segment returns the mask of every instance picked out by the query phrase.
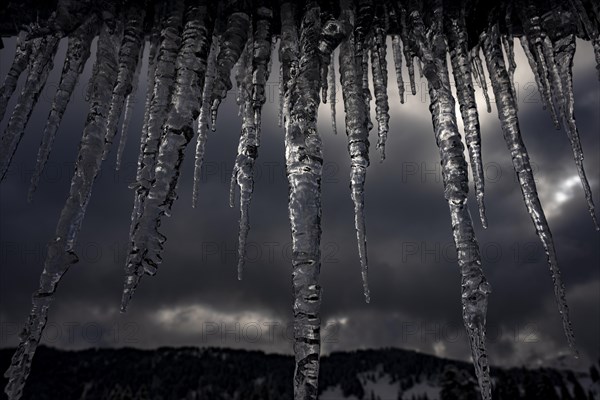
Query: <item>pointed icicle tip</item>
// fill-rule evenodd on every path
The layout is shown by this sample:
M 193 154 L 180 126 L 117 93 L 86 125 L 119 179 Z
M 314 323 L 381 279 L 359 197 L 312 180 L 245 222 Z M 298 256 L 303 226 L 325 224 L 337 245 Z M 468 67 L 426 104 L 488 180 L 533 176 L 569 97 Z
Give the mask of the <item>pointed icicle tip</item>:
M 136 275 L 132 275 L 134 276 L 129 276 L 127 280 L 124 288 L 122 294 L 121 302 L 120 307 L 120 313 L 126 313 L 129 305 L 133 297 L 135 290 L 139 283 L 140 277 Z
M 237 272 L 237 279 L 238 281 L 242 281 L 243 279 L 243 274 L 244 262 L 242 258 L 241 257 L 238 261 Z

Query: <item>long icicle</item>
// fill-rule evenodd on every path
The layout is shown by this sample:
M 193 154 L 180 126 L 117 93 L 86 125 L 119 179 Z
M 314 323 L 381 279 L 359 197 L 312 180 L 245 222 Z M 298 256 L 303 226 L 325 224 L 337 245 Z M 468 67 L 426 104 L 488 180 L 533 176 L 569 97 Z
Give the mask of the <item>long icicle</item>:
M 75 170 L 71 183 L 69 195 L 63 208 L 58 222 L 54 238 L 49 244 L 39 287 L 32 297 L 32 308 L 26 324 L 20 336 L 20 343 L 12 357 L 11 364 L 5 375 L 9 380 L 5 390 L 9 400 L 18 400 L 22 395 L 25 382 L 30 372 L 32 359 L 41 339 L 48 315 L 49 308 L 53 300 L 58 284 L 71 265 L 77 262 L 78 258 L 73 251 L 91 194 L 92 186 L 101 166 L 105 127 L 112 90 L 117 74 L 117 54 L 121 28 L 113 18 L 103 24 L 100 34 L 96 59 L 97 73 L 92 78 L 94 88 L 91 94 L 91 102 L 79 149 Z
M 176 61 L 176 81 L 168 117 L 162 129 L 163 133 L 156 164 L 155 178 L 143 204 L 137 226 L 132 230 L 132 245 L 126 261 L 124 290 L 122 295 L 121 310 L 125 312 L 143 274 L 154 275 L 162 259 L 161 255 L 165 238 L 158 230 L 163 216 L 169 215 L 173 203 L 177 196 L 176 189 L 185 149 L 194 135 L 193 125 L 199 114 L 212 35 L 215 9 L 207 5 L 206 1 L 200 1 L 199 4 L 190 4 L 186 11 L 186 21 L 182 36 L 181 46 Z
M 154 32 L 151 39 L 149 78 L 149 85 L 146 102 L 145 120 L 141 140 L 136 177 L 136 181 L 130 188 L 135 189 L 134 204 L 131 219 L 129 243 L 129 252 L 133 245 L 133 232 L 137 229 L 143 208 L 155 176 L 156 161 L 162 136 L 162 128 L 167 116 L 176 75 L 176 61 L 181 41 L 181 34 L 184 5 L 184 0 L 176 0 L 166 4 L 168 8 L 157 14 L 161 16 L 161 24 L 155 24 L 155 28 L 159 25 L 161 26 L 160 35 Z M 153 66 L 154 54 L 156 52 L 156 60 Z
M 224 100 L 232 86 L 230 75 L 232 69 L 240 57 L 247 41 L 250 22 L 250 17 L 245 10 L 239 10 L 229 15 L 226 28 L 221 37 L 220 49 L 217 58 L 217 77 L 215 80 L 211 97 L 211 129 L 215 131 L 218 110 L 220 103 Z
M 105 143 L 106 143 L 103 157 L 106 158 L 113 140 L 117 133 L 119 121 L 126 97 L 131 93 L 134 85 L 133 82 L 139 59 L 139 54 L 142 46 L 143 36 L 143 27 L 145 15 L 145 9 L 141 7 L 140 3 L 133 2 L 127 11 L 122 45 L 119 52 L 119 70 L 116 84 L 113 91 L 110 110 L 107 122 Z
M 258 155 L 258 148 L 260 145 L 260 139 L 254 111 L 252 103 L 251 95 L 247 95 L 242 105 L 242 126 L 235 163 L 230 183 L 230 206 L 233 207 L 235 202 L 235 193 L 236 185 L 240 190 L 240 213 L 238 239 L 238 255 L 237 274 L 238 280 L 242 280 L 243 269 L 246 257 L 246 242 L 249 231 L 249 209 L 252 193 L 254 189 L 254 164 Z M 252 62 L 249 62 L 245 75 L 246 81 L 251 83 L 252 79 Z M 252 55 L 253 51 L 249 49 L 248 53 Z M 245 89 L 249 86 L 243 85 Z
M 136 181 L 129 188 L 135 188 L 139 187 L 137 182 L 140 182 L 143 169 L 144 147 L 147 141 L 149 117 L 150 117 L 150 108 L 153 92 L 153 85 L 156 69 L 157 56 L 159 37 L 159 23 L 155 21 L 149 41 L 149 48 L 146 95 L 144 105 L 144 113 L 142 129 L 140 140 L 139 150 L 136 173 Z M 129 237 L 131 237 L 135 224 L 139 218 L 140 214 L 140 206 L 142 197 L 138 195 L 139 191 L 135 191 L 134 202 L 131 218 Z M 161 11 L 157 10 L 155 17 L 158 21 Z
M 427 35 L 423 21 L 418 10 L 412 10 L 411 15 L 412 29 L 420 48 L 420 56 L 424 61 L 424 73 L 428 80 L 429 93 L 431 100 L 430 109 L 437 144 L 440 153 L 445 197 L 449 205 L 452 223 L 453 236 L 458 255 L 458 263 L 461 271 L 462 303 L 463 320 L 468 335 L 477 378 L 483 400 L 491 400 L 491 382 L 485 342 L 486 326 L 487 298 L 491 290 L 482 270 L 480 253 L 467 203 L 468 193 L 468 167 L 463 153 L 464 149 L 456 122 L 455 103 L 451 90 L 446 58 L 446 47 L 443 37 L 441 0 L 435 0 Z M 429 67 L 429 60 L 435 60 Z M 436 79 L 431 78 L 435 73 Z M 428 72 L 430 66 L 433 70 Z
M 392 47 L 395 70 L 398 89 L 401 104 L 404 104 L 405 98 L 405 90 L 403 78 L 402 73 L 402 52 L 400 36 L 398 35 L 392 35 Z
M 283 66 L 281 63 L 281 59 L 280 62 L 279 74 L 278 91 L 278 127 L 283 127 L 283 120 L 284 112 L 283 110 L 284 106 L 284 89 Z M 280 46 L 281 48 L 281 43 Z
M 409 34 L 407 20 L 407 13 L 406 8 L 402 5 L 400 5 L 400 23 L 401 27 L 400 32 L 400 37 L 402 41 L 403 50 L 404 56 L 406 63 L 409 76 L 409 80 L 410 84 L 411 92 L 413 96 L 417 94 L 416 87 L 415 75 L 414 66 L 414 58 L 415 58 L 413 46 L 412 36 Z
M 331 116 L 332 130 L 333 134 L 337 135 L 336 109 L 336 102 L 337 104 L 336 96 L 337 84 L 335 68 L 335 60 L 334 53 L 332 53 L 330 62 L 329 66 L 328 79 L 328 101 L 330 106 L 331 112 Z
M 195 153 L 192 204 L 192 208 L 196 207 L 198 200 L 201 181 L 201 173 L 203 160 L 210 127 L 210 96 L 212 92 L 213 83 L 216 76 L 216 56 L 219 50 L 219 45 L 217 36 L 213 36 L 213 40 L 207 65 L 207 70 L 205 80 L 205 85 L 203 91 L 203 99 L 199 117 L 197 130 L 198 132 Z
M 370 302 L 370 292 L 368 284 L 368 266 L 366 232 L 364 212 L 364 187 L 366 175 L 366 170 L 369 164 L 369 142 L 368 137 L 369 131 L 367 114 L 368 110 L 364 100 L 362 79 L 364 70 L 363 59 L 360 45 L 356 43 L 357 35 L 352 33 L 347 40 L 342 43 L 339 57 L 340 75 L 345 112 L 346 132 L 348 139 L 348 149 L 351 159 L 351 170 L 350 179 L 351 197 L 354 203 L 355 223 L 363 284 L 363 289 L 366 303 Z M 353 7 L 345 0 L 342 9 L 345 24 L 351 29 L 355 22 Z M 364 52 L 368 51 L 365 47 Z
M 584 159 L 582 148 L 575 118 L 574 109 L 573 77 L 572 73 L 573 61 L 576 45 L 576 39 L 574 34 L 568 34 L 554 40 L 554 52 L 558 67 L 564 96 L 562 98 L 563 104 L 562 108 L 563 116 L 563 124 L 571 144 L 575 162 L 584 192 L 589 211 L 596 230 L 600 230 L 595 213 L 595 207 L 592 196 L 592 192 L 586 175 L 583 163 Z
M 376 118 L 378 125 L 378 138 L 377 147 L 380 151 L 381 161 L 385 160 L 385 146 L 387 139 L 389 128 L 389 122 L 390 118 L 387 89 L 388 82 L 386 38 L 386 33 L 381 13 L 384 11 L 380 7 L 375 16 L 373 23 L 373 46 L 371 50 L 371 61 L 373 82 L 376 110 Z
M 3 85 L 0 89 L 0 122 L 5 116 L 6 108 L 11 97 L 16 89 L 19 78 L 28 66 L 28 63 L 32 50 L 40 39 L 26 39 L 26 32 L 22 32 L 17 36 L 16 51 L 12 64 L 6 77 Z
M 510 81 L 503 60 L 498 26 L 494 24 L 490 27 L 488 32 L 482 34 L 482 39 L 485 57 L 491 79 L 505 141 L 510 152 L 514 168 L 518 178 L 525 203 L 546 253 L 547 258 L 554 284 L 554 290 L 556 299 L 561 316 L 564 330 L 568 343 L 576 355 L 575 342 L 565 295 L 565 291 L 557 261 L 555 248 L 551 232 L 538 196 L 535 182 L 527 150 L 521 136 L 515 103 L 510 86 Z
M 242 130 L 239 142 L 237 155 L 233 172 L 232 181 L 236 182 L 240 192 L 240 213 L 238 243 L 238 279 L 241 280 L 246 259 L 246 243 L 250 227 L 249 222 L 249 211 L 254 185 L 254 168 L 260 144 L 260 132 L 262 108 L 266 101 L 265 88 L 269 75 L 269 60 L 271 56 L 272 21 L 273 15 L 272 9 L 264 5 L 258 7 L 255 17 L 255 28 L 252 38 L 251 51 L 253 55 L 247 74 L 251 85 L 245 86 L 253 88 L 245 102 L 243 114 Z
M 53 67 L 53 60 L 60 40 L 60 36 L 57 32 L 35 40 L 35 43 L 31 51 L 32 56 L 29 61 L 30 63 L 28 76 L 4 133 L 0 138 L 0 181 L 4 179 L 17 148 L 25 132 L 26 127 L 39 97 L 46 83 L 48 77 Z
M 38 152 L 36 166 L 32 176 L 28 194 L 28 201 L 32 201 L 34 193 L 37 187 L 45 166 L 48 159 L 63 116 L 81 74 L 90 55 L 92 42 L 97 33 L 98 27 L 98 18 L 94 15 L 87 20 L 75 31 L 68 37 L 68 46 L 65 60 L 60 80 L 44 130 L 41 143 Z
M 286 171 L 289 183 L 289 216 L 292 234 L 292 244 L 294 336 L 295 369 L 294 374 L 294 400 L 316 400 L 318 392 L 319 358 L 320 350 L 320 315 L 321 289 L 319 282 L 321 259 L 320 243 L 321 235 L 321 183 L 323 162 L 320 136 L 317 131 L 317 113 L 319 104 L 320 76 L 320 59 L 318 51 L 318 42 L 321 29 L 319 7 L 315 1 L 307 1 L 301 22 L 299 46 L 300 54 L 297 75 L 291 71 L 292 81 L 288 82 L 285 95 L 290 97 L 288 113 L 285 118 L 285 139 Z M 284 49 L 291 49 L 296 45 L 285 42 L 293 35 L 286 35 L 281 38 Z
M 125 110 L 123 116 L 123 120 L 121 128 L 121 134 L 118 146 L 116 159 L 115 170 L 119 171 L 122 161 L 123 153 L 125 148 L 128 136 L 129 127 L 136 101 L 135 100 L 137 93 L 137 89 L 142 63 L 143 55 L 145 47 L 145 41 L 143 41 L 141 45 L 138 59 L 134 74 L 132 75 L 131 92 L 126 96 L 125 103 Z
M 464 126 L 465 140 L 468 150 L 474 183 L 480 219 L 483 227 L 487 229 L 487 220 L 485 212 L 484 195 L 484 171 L 482 158 L 480 126 L 472 78 L 468 48 L 468 41 L 464 14 L 462 10 L 449 18 L 450 24 L 448 31 L 448 42 L 452 67 L 461 114 Z

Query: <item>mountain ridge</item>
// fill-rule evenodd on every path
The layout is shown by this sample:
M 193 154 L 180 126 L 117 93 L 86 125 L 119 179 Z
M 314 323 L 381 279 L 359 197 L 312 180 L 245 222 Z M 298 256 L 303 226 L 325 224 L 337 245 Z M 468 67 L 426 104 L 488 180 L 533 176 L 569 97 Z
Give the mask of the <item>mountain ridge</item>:
M 23 400 L 198 400 L 292 400 L 293 356 L 230 348 L 162 347 L 153 350 L 132 348 L 94 348 L 82 350 L 64 350 L 41 346 L 32 367 L 31 375 L 24 392 Z M 479 396 L 472 365 L 467 362 L 447 359 L 411 350 L 387 348 L 383 349 L 335 352 L 322 357 L 319 392 L 321 400 L 477 400 Z M 574 371 L 566 369 L 513 367 L 509 368 L 493 367 L 494 399 L 571 400 L 600 399 L 600 379 L 597 366 L 593 365 L 588 372 Z M 0 349 L 0 368 L 7 370 L 14 349 Z M 6 384 L 6 378 L 2 377 L 2 384 Z

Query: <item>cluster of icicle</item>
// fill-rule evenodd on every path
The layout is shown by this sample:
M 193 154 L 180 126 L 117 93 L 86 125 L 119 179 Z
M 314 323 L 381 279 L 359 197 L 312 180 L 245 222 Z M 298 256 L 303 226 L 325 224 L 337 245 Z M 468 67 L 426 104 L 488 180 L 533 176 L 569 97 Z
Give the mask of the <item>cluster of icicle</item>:
M 0 119 L 23 71 L 28 75 L 0 142 L 0 173 L 3 179 L 53 65 L 60 39 L 68 36 L 68 47 L 60 81 L 43 134 L 29 195 L 32 199 L 71 96 L 89 55 L 92 42 L 97 36 L 97 50 L 87 98 L 89 107 L 70 190 L 49 249 L 27 323 L 7 374 L 6 392 L 11 400 L 20 399 L 59 281 L 78 257 L 73 251 L 95 180 L 123 121 L 117 159 L 117 169 L 122 157 L 143 56 L 148 54 L 148 85 L 135 184 L 129 248 L 121 308 L 125 311 L 143 275 L 156 275 L 166 238 L 159 231 L 162 219 L 171 213 L 185 150 L 196 135 L 193 203 L 199 196 L 200 171 L 210 128 L 215 131 L 219 106 L 233 87 L 231 75 L 235 72 L 242 127 L 231 182 L 231 206 L 239 189 L 240 210 L 238 278 L 242 276 L 256 161 L 260 145 L 261 113 L 277 41 L 280 66 L 280 124 L 285 132 L 285 154 L 289 191 L 289 216 L 293 241 L 294 349 L 296 357 L 294 399 L 317 399 L 320 341 L 320 265 L 322 148 L 317 126 L 317 111 L 320 103 L 329 101 L 335 114 L 336 86 L 334 50 L 339 49 L 339 69 L 351 166 L 350 183 L 365 299 L 369 300 L 364 191 L 369 155 L 370 108 L 369 63 L 373 82 L 379 150 L 383 160 L 389 127 L 387 37 L 389 33 L 400 99 L 404 103 L 403 60 L 407 65 L 412 95 L 416 92 L 414 62 L 428 82 L 433 129 L 441 160 L 445 197 L 448 203 L 462 281 L 462 311 L 483 400 L 491 398 L 491 384 L 485 346 L 486 309 L 490 286 L 483 275 L 479 248 L 467 203 L 468 167 L 458 126 L 446 55 L 449 51 L 481 223 L 486 227 L 480 129 L 473 81 L 483 88 L 490 112 L 482 54 L 488 71 L 505 140 L 509 150 L 527 208 L 546 253 L 568 343 L 574 349 L 574 340 L 551 232 L 539 200 L 529 158 L 519 127 L 514 79 L 514 38 L 517 34 L 534 73 L 544 103 L 558 127 L 561 122 L 569 138 L 591 216 L 597 225 L 574 114 L 572 67 L 577 35 L 591 40 L 600 66 L 600 7 L 597 2 L 551 0 L 542 11 L 538 2 L 504 2 L 485 11 L 488 19 L 478 38 L 468 38 L 467 10 L 477 4 L 470 1 L 443 4 L 442 0 L 377 2 L 370 0 L 283 1 L 276 6 L 269 0 L 221 2 L 172 0 L 153 3 L 129 1 L 87 16 L 70 32 L 48 29 L 24 31 L 18 38 L 14 61 L 0 91 Z M 334 113 L 332 129 L 337 132 Z

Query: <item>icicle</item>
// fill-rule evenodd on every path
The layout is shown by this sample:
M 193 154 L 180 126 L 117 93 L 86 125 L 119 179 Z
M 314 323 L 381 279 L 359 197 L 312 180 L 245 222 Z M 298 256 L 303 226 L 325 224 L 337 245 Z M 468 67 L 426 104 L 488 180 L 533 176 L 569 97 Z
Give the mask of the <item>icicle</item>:
M 357 56 L 361 58 L 362 66 L 362 85 L 363 97 L 365 105 L 367 112 L 367 125 L 369 132 L 373 127 L 373 125 L 370 114 L 372 97 L 369 86 L 369 52 L 370 42 L 369 38 L 365 38 L 365 43 L 359 44 L 355 41 Z M 357 38 L 358 34 L 354 37 Z
M 288 114 L 285 118 L 285 143 L 286 167 L 289 184 L 289 213 L 292 235 L 293 292 L 294 296 L 294 348 L 296 365 L 294 375 L 294 400 L 317 400 L 318 384 L 320 341 L 320 313 L 321 289 L 318 283 L 321 263 L 320 243 L 321 235 L 321 182 L 323 161 L 320 137 L 317 132 L 317 112 L 319 104 L 319 91 L 320 59 L 318 49 L 318 41 L 321 30 L 318 4 L 314 1 L 309 1 L 306 5 L 301 24 L 299 45 L 300 53 L 298 72 L 286 71 L 293 79 L 286 87 L 286 95 L 289 99 Z M 282 47 L 284 51 L 284 60 L 290 60 L 296 45 L 287 41 L 293 36 L 291 28 L 286 34 L 282 35 Z M 293 13 L 288 7 L 284 16 L 282 12 L 282 22 L 288 22 Z
M 328 92 L 329 102 L 331 110 L 331 114 L 332 130 L 335 135 L 337 135 L 336 112 L 336 83 L 335 62 L 335 58 L 332 52 L 329 68 L 328 77 Z
M 139 54 L 142 46 L 143 26 L 145 15 L 145 9 L 138 3 L 133 3 L 127 12 L 124 30 L 123 41 L 119 53 L 119 70 L 116 84 L 113 91 L 110 110 L 107 122 L 105 144 L 104 159 L 106 159 L 113 140 L 117 132 L 118 124 L 125 101 L 126 97 L 131 93 L 134 85 L 133 82 L 139 59 Z
M 52 103 L 52 107 L 47 119 L 37 157 L 36 167 L 33 173 L 28 193 L 28 201 L 31 202 L 49 156 L 60 124 L 63 116 L 79 78 L 90 55 L 91 44 L 97 33 L 98 27 L 98 21 L 96 17 L 92 16 L 70 35 L 68 41 L 68 46 L 59 85 Z
M 39 343 L 47 320 L 48 310 L 53 300 L 57 286 L 69 267 L 78 261 L 74 248 L 90 197 L 93 183 L 100 169 L 105 125 L 109 107 L 111 94 L 117 73 L 117 52 L 120 29 L 114 20 L 109 20 L 103 26 L 99 37 L 96 63 L 98 73 L 92 78 L 94 86 L 90 107 L 79 149 L 75 170 L 71 183 L 69 196 L 61 212 L 54 239 L 49 243 L 39 288 L 32 296 L 32 309 L 25 327 L 20 335 L 20 343 L 13 356 L 10 367 L 4 375 L 9 379 L 5 391 L 9 400 L 17 400 L 21 397 L 25 383 L 30 371 L 32 359 Z
M 278 96 L 279 100 L 278 107 L 278 125 L 279 127 L 283 127 L 284 106 L 284 85 L 283 68 L 283 64 L 280 63 L 279 74 Z
M 446 49 L 443 33 L 441 13 L 442 13 L 441 0 L 434 2 L 433 14 L 427 33 L 419 12 L 415 9 L 411 13 L 412 31 L 420 46 L 425 65 L 424 73 L 427 78 L 431 101 L 430 108 L 435 135 L 440 154 L 445 197 L 449 204 L 455 245 L 458 253 L 458 262 L 461 272 L 463 320 L 469 338 L 475 369 L 483 400 L 491 400 L 491 384 L 485 344 L 487 298 L 490 291 L 490 286 L 483 274 L 479 249 L 467 204 L 468 190 L 468 170 L 461 138 L 456 122 L 454 99 L 451 92 L 450 83 L 446 61 Z M 430 56 L 434 60 L 431 65 L 428 61 Z M 434 73 L 437 77 L 431 81 Z
M 322 91 L 321 99 L 325 103 L 327 102 L 328 80 L 328 75 L 330 70 L 329 66 L 333 51 L 341 42 L 345 38 L 347 34 L 342 23 L 332 16 L 333 6 L 332 1 L 324 1 L 323 3 L 328 6 L 327 9 L 321 8 L 322 20 L 322 27 L 319 44 L 319 51 L 321 58 L 321 62 L 320 79 Z
M 515 56 L 514 49 L 514 32 L 512 20 L 513 8 L 513 4 L 509 2 L 507 6 L 505 17 L 505 22 L 507 31 L 507 35 L 502 35 L 502 41 L 505 51 L 508 62 L 508 69 L 512 92 L 515 99 L 518 100 L 517 93 L 514 80 L 514 76 L 516 68 Z
M 545 76 L 546 72 L 545 61 L 542 68 L 542 62 L 535 57 L 537 56 L 533 53 L 526 37 L 520 37 L 520 42 L 532 70 L 542 102 L 543 109 L 550 109 L 551 115 L 554 123 L 557 124 L 557 116 L 548 86 L 550 82 L 546 83 L 547 78 Z
M 423 64 L 420 58 L 416 57 L 418 58 L 415 58 L 416 63 L 418 68 L 419 76 L 422 79 L 424 76 L 424 71 Z
M 558 129 L 560 126 L 557 108 L 552 95 L 552 86 L 550 82 L 550 75 L 549 64 L 553 61 L 545 59 L 549 52 L 544 52 L 543 41 L 544 43 L 542 28 L 540 22 L 540 18 L 536 9 L 533 4 L 529 4 L 520 8 L 525 34 L 520 40 L 535 76 L 536 82 L 543 101 L 543 105 L 549 109 L 553 123 Z
M 140 194 L 141 188 L 137 183 L 142 181 L 142 173 L 144 169 L 144 151 L 147 141 L 150 113 L 150 109 L 153 93 L 153 84 L 156 71 L 157 54 L 160 31 L 158 27 L 160 23 L 158 19 L 160 13 L 157 9 L 153 27 L 149 43 L 149 52 L 148 63 L 146 96 L 144 106 L 144 115 L 137 163 L 136 178 L 136 183 L 129 186 L 132 188 L 138 188 L 134 197 L 134 203 L 132 212 L 129 236 L 131 237 L 135 225 L 139 217 L 140 207 L 142 198 Z
M 585 32 L 591 41 L 593 46 L 597 66 L 598 76 L 600 81 L 600 25 L 596 22 L 597 28 L 594 25 L 594 24 L 581 0 L 568 0 L 581 22 Z M 595 1 L 591 1 L 593 9 L 596 13 L 596 20 L 597 22 L 600 18 L 600 8 Z
M 374 21 L 373 46 L 371 50 L 371 59 L 376 109 L 376 118 L 378 125 L 378 140 L 377 147 L 380 151 L 382 162 L 385 158 L 385 146 L 389 129 L 389 110 L 387 89 L 388 79 L 387 63 L 386 58 L 387 53 L 386 46 L 386 33 L 379 15 L 376 15 Z
M 252 77 L 247 75 L 249 68 L 252 72 L 253 46 L 252 32 L 249 32 L 248 38 L 241 55 L 236 65 L 236 69 L 235 76 L 237 92 L 236 99 L 236 103 L 238 107 L 238 116 L 241 117 L 243 112 L 244 106 L 247 99 L 251 94 L 249 89 L 251 85 Z
M 248 40 L 237 67 L 236 79 L 238 90 L 238 95 L 236 100 L 238 105 L 238 116 L 242 118 L 242 122 L 254 129 L 254 114 L 252 110 L 251 98 L 252 94 L 252 76 L 254 45 L 253 34 L 252 30 L 249 34 Z M 229 205 L 232 209 L 235 205 L 235 191 L 237 182 L 236 179 L 237 172 L 234 166 L 230 180 L 229 199 Z M 243 126 L 241 136 L 243 136 Z
M 411 30 L 412 34 L 411 39 L 414 45 L 419 65 L 421 65 L 422 73 L 421 77 L 426 76 L 428 83 L 438 89 L 441 84 L 436 68 L 434 55 L 430 47 L 427 42 L 427 38 L 425 33 L 425 29 L 422 25 L 422 20 L 418 26 L 417 24 L 418 30 L 413 26 Z M 420 11 L 415 9 L 411 11 L 410 15 L 412 25 L 416 24 L 416 21 L 420 21 Z
M 240 189 L 240 213 L 238 247 L 238 279 L 241 280 L 246 259 L 246 243 L 249 230 L 249 209 L 254 186 L 254 166 L 260 144 L 261 109 L 266 101 L 265 88 L 269 75 L 268 63 L 271 56 L 271 26 L 273 14 L 270 8 L 263 6 L 258 8 L 256 15 L 255 31 L 253 37 L 250 54 L 254 54 L 245 75 L 249 78 L 244 86 L 246 88 L 252 87 L 252 93 L 247 98 L 244 106 L 242 127 L 232 179 Z M 236 191 L 232 190 L 230 194 Z
M 131 219 L 129 248 L 131 252 L 133 244 L 133 233 L 137 228 L 151 185 L 155 178 L 156 161 L 162 136 L 162 128 L 167 117 L 167 113 L 171 103 L 171 95 L 173 90 L 176 72 L 176 61 L 181 41 L 181 28 L 183 16 L 183 0 L 177 0 L 168 4 L 170 9 L 166 10 L 161 22 L 162 29 L 160 35 L 154 34 L 151 43 L 150 64 L 154 58 L 152 49 L 156 49 L 156 42 L 160 41 L 155 64 L 149 68 L 149 85 L 153 84 L 152 89 L 148 88 L 146 103 L 145 121 L 143 129 L 135 183 L 129 187 L 135 189 L 134 204 Z M 155 28 L 160 24 L 155 24 Z
M 406 62 L 408 71 L 411 90 L 412 96 L 416 95 L 416 87 L 414 67 L 414 51 L 412 45 L 411 36 L 408 31 L 407 18 L 407 11 L 401 4 L 400 9 L 400 25 L 401 23 L 400 37 L 402 41 L 404 57 Z
M 348 149 L 351 159 L 351 171 L 350 180 L 351 196 L 354 204 L 355 224 L 362 275 L 364 296 L 367 303 L 371 300 L 367 277 L 368 271 L 368 265 L 364 208 L 364 186 L 366 175 L 366 170 L 369 164 L 368 111 L 366 103 L 359 99 L 364 98 L 363 87 L 364 65 L 360 56 L 355 53 L 358 46 L 356 42 L 357 36 L 356 32 L 341 44 L 339 57 L 340 75 L 345 112 L 346 131 L 348 138 Z M 354 13 L 348 3 L 342 10 L 347 26 L 352 27 L 354 20 Z M 378 62 L 378 57 L 374 57 Z
M 404 104 L 405 91 L 403 78 L 402 73 L 402 52 L 399 35 L 392 35 L 392 47 L 394 63 L 395 67 L 396 77 L 400 100 L 401 103 Z
M 589 183 L 587 179 L 583 164 L 584 158 L 574 113 L 574 99 L 572 74 L 573 58 L 575 53 L 576 43 L 576 39 L 574 34 L 568 34 L 563 37 L 557 39 L 554 43 L 554 52 L 558 67 L 561 80 L 563 105 L 561 108 L 563 112 L 563 124 L 570 141 L 578 173 L 581 181 L 588 207 L 589 212 L 592 218 L 596 230 L 600 230 L 595 213 L 595 208 Z
M 298 44 L 299 40 L 298 35 L 295 18 L 296 2 L 286 2 L 281 5 L 280 11 L 281 21 L 281 36 L 279 52 L 279 59 L 281 66 L 282 79 L 281 80 L 281 88 L 283 96 L 282 113 L 282 122 L 285 126 L 286 118 L 289 120 L 291 87 L 298 71 L 298 65 L 299 49 Z
M 211 97 L 211 126 L 213 131 L 215 131 L 218 108 L 220 104 L 226 96 L 228 91 L 232 88 L 230 76 L 232 68 L 240 57 L 247 41 L 250 22 L 250 16 L 245 12 L 234 12 L 228 18 L 226 28 L 221 37 L 220 50 L 217 59 L 217 77 L 215 80 Z
M 522 36 L 519 39 L 524 52 L 534 75 L 534 78 L 536 82 L 536 85 L 540 94 L 544 110 L 548 107 L 547 101 L 547 97 L 542 94 L 542 86 L 543 86 L 535 58 L 531 50 L 526 38 Z
M 545 36 L 542 42 L 541 47 L 544 59 L 546 60 L 547 72 L 550 83 L 550 89 L 553 99 L 553 110 L 557 113 L 556 118 L 553 122 L 554 122 L 556 129 L 560 129 L 560 122 L 561 118 L 559 114 L 561 111 L 561 107 L 564 97 L 561 80 L 557 65 L 554 56 L 553 45 L 549 38 Z
M 354 41 L 356 56 L 362 61 L 362 87 L 364 100 L 367 112 L 367 124 L 369 132 L 373 127 L 370 115 L 370 104 L 372 97 L 369 86 L 369 50 L 371 46 L 372 40 L 371 30 L 374 17 L 374 9 L 373 0 L 359 0 L 357 3 L 356 22 L 354 28 Z
M 260 144 L 260 139 L 253 108 L 249 99 L 243 109 L 242 130 L 238 147 L 238 152 L 231 181 L 230 196 L 230 205 L 233 206 L 236 183 L 240 190 L 240 213 L 238 243 L 238 280 L 242 280 L 243 269 L 246 259 L 246 242 L 249 230 L 249 208 L 252 194 L 254 187 L 254 164 L 258 154 L 258 148 Z
M 556 254 L 551 232 L 539 199 L 528 153 L 522 139 L 519 126 L 515 104 L 501 51 L 501 45 L 497 25 L 492 25 L 486 35 L 485 31 L 482 37 L 485 57 L 491 79 L 504 137 L 512 157 L 514 169 L 518 177 L 526 206 L 545 250 L 553 280 L 555 294 L 561 316 L 565 333 L 570 347 L 575 352 L 575 342 L 565 296 L 565 291 L 557 261 Z
M 477 83 L 481 88 L 483 92 L 486 104 L 487 113 L 491 113 L 491 104 L 488 92 L 487 84 L 483 70 L 483 65 L 480 56 L 480 46 L 476 45 L 471 51 L 471 60 L 474 72 L 474 77 Z
M 157 56 L 160 38 L 159 37 L 160 33 L 158 31 L 157 27 L 154 27 L 152 35 L 149 41 L 148 72 L 147 70 L 147 84 L 146 95 L 144 105 L 144 113 L 141 139 L 141 143 L 145 143 L 146 138 L 148 131 L 148 126 L 150 115 L 150 107 L 153 95 L 154 81 L 156 72 Z M 140 148 L 140 160 L 143 155 L 142 147 Z
M 219 50 L 218 38 L 214 35 L 207 66 L 205 81 L 203 92 L 202 107 L 201 107 L 197 130 L 198 131 L 197 142 L 195 152 L 194 173 L 193 192 L 192 205 L 194 209 L 197 204 L 201 180 L 201 169 L 204 157 L 205 148 L 208 137 L 210 110 L 210 96 L 212 92 L 213 83 L 216 76 L 216 56 Z
M 515 86 L 514 77 L 516 66 L 514 50 L 514 40 L 512 36 L 504 35 L 502 38 L 503 45 L 507 56 L 509 69 L 508 68 L 510 82 L 511 84 L 511 89 L 515 98 L 517 95 Z
M 176 196 L 176 189 L 185 149 L 194 135 L 193 124 L 199 113 L 212 34 L 214 8 L 202 1 L 200 5 L 195 4 L 188 7 L 181 45 L 176 62 L 176 81 L 168 117 L 162 129 L 163 134 L 157 158 L 154 178 L 147 197 L 140 208 L 140 216 L 132 232 L 132 245 L 127 259 L 125 271 L 126 275 L 121 305 L 121 310 L 125 311 L 143 274 L 154 275 L 161 261 L 161 255 L 165 238 L 158 230 L 163 216 L 168 215 Z
M 4 117 L 6 108 L 11 97 L 16 89 L 19 78 L 23 72 L 27 68 L 29 59 L 33 48 L 37 48 L 39 45 L 40 38 L 25 40 L 25 32 L 21 32 L 17 38 L 17 43 L 15 55 L 11 66 L 3 85 L 0 89 L 0 122 Z
M 58 45 L 60 38 L 59 34 L 51 34 L 35 40 L 31 53 L 33 55 L 30 60 L 29 71 L 28 76 L 16 105 L 6 128 L 3 134 L 0 138 L 0 181 L 3 180 L 18 146 L 23 136 L 34 107 L 45 85 L 47 79 L 53 67 L 53 61 Z
M 480 219 L 483 227 L 487 229 L 487 219 L 485 214 L 484 193 L 484 173 L 481 150 L 481 142 L 480 125 L 472 79 L 468 46 L 468 41 L 464 15 L 454 15 L 449 18 L 448 41 L 452 67 L 464 128 L 466 145 L 468 150 L 474 183 Z
M 119 142 L 115 167 L 116 172 L 120 169 L 122 158 L 128 135 L 129 126 L 135 104 L 135 100 L 137 92 L 137 88 L 144 50 L 145 42 L 142 42 L 136 68 L 132 78 L 131 91 L 127 96 L 125 100 L 125 110 L 121 130 L 121 136 Z
M 356 50 L 358 54 L 364 54 L 368 47 L 369 42 L 366 40 L 370 36 L 375 10 L 373 0 L 357 0 L 356 22 L 354 26 L 355 42 Z M 363 70 L 369 70 L 364 68 L 364 57 L 363 60 Z

